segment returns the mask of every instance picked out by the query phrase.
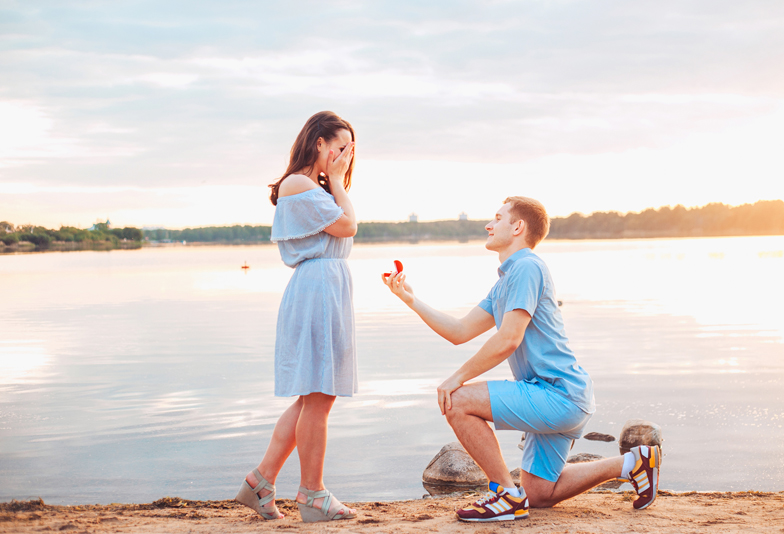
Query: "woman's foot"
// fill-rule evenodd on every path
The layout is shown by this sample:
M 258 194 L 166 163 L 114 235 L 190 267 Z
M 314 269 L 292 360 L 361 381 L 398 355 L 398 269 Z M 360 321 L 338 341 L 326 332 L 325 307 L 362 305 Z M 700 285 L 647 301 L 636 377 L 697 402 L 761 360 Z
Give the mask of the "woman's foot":
M 348 518 L 352 518 L 356 516 L 356 510 L 348 507 L 343 504 L 333 495 L 330 503 L 329 510 L 330 515 L 333 513 L 337 512 L 334 519 L 340 519 L 344 517 Z M 307 504 L 307 496 L 299 490 L 296 497 L 296 502 L 302 504 Z M 315 508 L 320 509 L 323 504 L 324 498 L 315 498 L 311 506 Z M 323 486 L 319 488 L 311 491 L 320 491 L 325 489 Z
M 273 498 L 273 500 L 260 508 L 264 513 L 274 516 L 276 514 L 278 519 L 285 517 L 278 509 Z M 252 470 L 246 477 L 245 480 L 250 487 L 251 488 L 255 488 L 259 485 L 260 481 Z M 270 487 L 262 487 L 256 494 L 259 500 L 262 500 L 275 491 L 268 488 Z M 274 485 L 274 480 L 268 483 Z

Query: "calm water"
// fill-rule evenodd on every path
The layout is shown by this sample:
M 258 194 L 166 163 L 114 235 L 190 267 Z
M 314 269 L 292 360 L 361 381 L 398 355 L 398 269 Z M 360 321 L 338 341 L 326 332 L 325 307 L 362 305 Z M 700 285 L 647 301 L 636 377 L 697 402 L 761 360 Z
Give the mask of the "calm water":
M 192 499 L 231 499 L 243 476 L 260 460 L 276 419 L 290 401 L 273 398 L 272 367 L 276 313 L 281 293 L 292 271 L 281 265 L 276 247 L 181 247 L 124 251 L 0 256 L 0 501 L 38 496 L 51 503 L 147 502 L 169 494 Z M 784 237 L 665 240 L 556 242 L 541 244 L 538 252 L 551 267 L 573 349 L 596 383 L 597 412 L 586 429 L 618 435 L 625 420 L 638 417 L 661 423 L 666 441 L 661 486 L 681 490 L 784 490 Z M 478 348 L 486 337 L 456 348 L 432 333 L 377 280 L 395 258 L 403 261 L 415 291 L 427 302 L 458 315 L 483 298 L 496 279 L 497 258 L 479 243 L 356 247 L 349 262 L 354 276 L 361 394 L 338 402 L 331 418 L 325 484 L 344 500 L 417 498 L 423 494 L 420 474 L 434 454 L 454 436 L 436 408 L 435 387 Z M 278 479 L 279 496 L 292 498 L 298 484 L 298 463 L 294 454 Z M 519 432 L 498 433 L 510 469 L 520 464 Z M 617 445 L 577 440 L 574 450 L 617 455 Z M 494 378 L 509 378 L 508 366 L 504 363 L 489 374 Z M 246 261 L 252 268 L 245 274 L 238 268 Z

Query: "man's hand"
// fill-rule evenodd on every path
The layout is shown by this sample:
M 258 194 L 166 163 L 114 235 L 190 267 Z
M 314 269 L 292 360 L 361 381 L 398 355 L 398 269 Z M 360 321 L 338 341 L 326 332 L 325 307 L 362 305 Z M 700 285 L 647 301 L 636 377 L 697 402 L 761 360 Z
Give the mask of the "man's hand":
M 410 307 L 414 300 L 414 295 L 413 290 L 410 285 L 405 282 L 406 278 L 406 275 L 402 273 L 396 273 L 398 274 L 387 276 L 381 275 L 382 280 L 392 292 L 406 304 Z
M 504 314 L 502 325 L 498 332 L 488 339 L 478 352 L 466 362 L 450 377 L 438 387 L 438 401 L 442 415 L 452 408 L 451 394 L 462 386 L 466 382 L 475 378 L 498 365 L 509 357 L 522 342 L 526 328 L 530 322 L 531 317 L 526 310 L 516 309 Z M 482 312 L 492 321 L 492 316 L 483 311 Z
M 463 386 L 463 382 L 461 381 L 453 375 L 452 375 L 437 388 L 439 407 L 443 416 L 447 410 L 451 410 L 452 406 L 451 398 L 451 394 L 458 389 Z

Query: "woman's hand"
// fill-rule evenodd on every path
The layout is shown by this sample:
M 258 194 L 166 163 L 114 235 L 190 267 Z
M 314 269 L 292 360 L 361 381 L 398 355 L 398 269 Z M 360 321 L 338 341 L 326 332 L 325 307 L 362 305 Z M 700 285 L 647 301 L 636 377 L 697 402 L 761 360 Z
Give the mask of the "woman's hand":
M 348 143 L 341 153 L 336 157 L 331 149 L 327 161 L 325 173 L 330 182 L 330 187 L 338 185 L 343 188 L 343 180 L 353 157 L 355 142 Z
M 401 272 L 396 274 L 387 276 L 381 275 L 382 280 L 393 293 L 410 307 L 414 300 L 414 292 L 410 285 L 405 282 L 407 276 Z
M 458 389 L 463 386 L 463 383 L 453 375 L 446 380 L 437 388 L 438 396 L 438 402 L 442 415 L 445 415 L 446 410 L 451 410 L 452 406 L 451 398 L 451 394 Z

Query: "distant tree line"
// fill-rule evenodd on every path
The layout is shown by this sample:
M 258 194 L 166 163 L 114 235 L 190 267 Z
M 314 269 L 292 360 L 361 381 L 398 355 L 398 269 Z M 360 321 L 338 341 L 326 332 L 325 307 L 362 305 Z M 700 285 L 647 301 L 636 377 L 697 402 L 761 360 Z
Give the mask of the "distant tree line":
M 359 223 L 357 233 L 355 237 L 356 241 L 392 241 L 409 240 L 413 241 L 424 240 L 464 240 L 477 237 L 485 237 L 487 233 L 484 228 L 488 221 L 464 220 L 444 220 L 429 222 L 411 222 L 391 223 L 377 222 Z
M 698 208 L 686 208 L 680 205 L 670 208 L 648 209 L 638 213 L 596 212 L 586 216 L 576 213 L 564 218 L 552 218 L 549 238 L 558 239 L 668 237 L 730 236 L 741 235 L 784 235 L 784 200 L 772 200 L 746 204 L 734 207 L 719 203 L 712 203 Z
M 734 207 L 719 203 L 713 203 L 702 207 L 688 208 L 681 206 L 648 209 L 638 213 L 596 212 L 586 216 L 578 213 L 565 217 L 551 219 L 550 239 L 600 239 L 654 237 L 725 236 L 740 235 L 784 235 L 784 200 L 758 202 Z M 486 237 L 486 221 L 468 220 L 445 220 L 429 222 L 373 222 L 359 223 L 355 241 L 362 242 L 441 240 L 465 240 Z M 218 227 L 189 228 L 182 230 L 145 230 L 143 235 L 150 240 L 161 241 L 215 242 L 234 243 L 269 242 L 271 226 L 232 226 Z
M 220 242 L 227 243 L 269 242 L 271 233 L 271 226 L 262 226 L 236 225 L 225 227 L 212 227 L 188 228 L 181 230 L 156 229 L 144 230 L 144 237 L 152 241 Z
M 10 247 L 26 242 L 31 243 L 37 249 L 46 249 L 58 244 L 77 244 L 83 246 L 71 248 L 90 248 L 94 245 L 99 245 L 103 248 L 119 246 L 121 242 L 132 242 L 140 245 L 143 235 L 140 229 L 131 227 L 119 228 L 110 228 L 108 223 L 97 223 L 90 229 L 81 229 L 62 225 L 59 230 L 48 229 L 40 226 L 28 225 L 15 226 L 11 223 L 6 221 L 0 221 L 0 240 L 5 246 Z
M 680 205 L 623 214 L 618 212 L 596 212 L 586 216 L 576 213 L 564 218 L 551 219 L 550 239 L 592 239 L 761 235 L 784 235 L 784 200 L 771 200 L 736 206 L 714 203 L 695 208 L 686 208 Z M 73 243 L 73 248 L 110 248 L 131 243 L 133 247 L 141 245 L 141 240 L 156 241 L 238 243 L 269 243 L 271 226 L 241 226 L 188 228 L 181 230 L 156 229 L 143 231 L 133 227 L 111 228 L 105 223 L 98 223 L 89 230 L 63 226 L 58 231 L 31 225 L 16 226 L 3 220 L 0 224 L 0 242 L 12 247 L 21 242 L 28 242 L 41 249 Z M 360 242 L 443 240 L 463 241 L 486 237 L 485 225 L 487 221 L 465 220 L 445 220 L 429 222 L 377 222 L 359 223 L 355 239 Z

